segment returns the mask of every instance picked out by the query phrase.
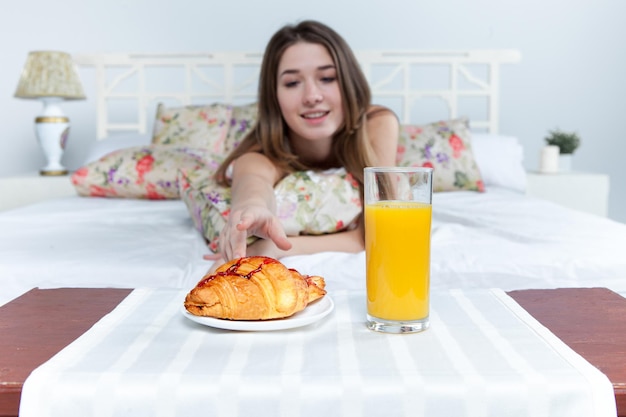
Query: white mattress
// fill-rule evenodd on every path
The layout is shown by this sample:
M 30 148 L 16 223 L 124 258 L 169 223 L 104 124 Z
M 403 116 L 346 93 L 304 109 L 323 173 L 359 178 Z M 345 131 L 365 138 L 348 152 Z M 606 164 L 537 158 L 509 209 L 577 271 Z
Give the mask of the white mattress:
M 212 263 L 201 259 L 206 250 L 203 240 L 193 226 L 182 201 L 154 201 L 69 197 L 0 213 L 0 304 L 34 287 L 46 288 L 63 287 L 192 288 Z M 485 193 L 465 192 L 436 193 L 434 197 L 431 268 L 432 289 L 500 288 L 505 289 L 572 287 L 607 287 L 626 296 L 626 225 L 603 218 L 571 210 L 546 201 L 530 198 L 514 192 L 492 188 Z M 364 287 L 365 253 L 351 254 L 334 252 L 284 258 L 283 263 L 304 273 L 325 276 L 329 291 Z
M 0 304 L 31 288 L 80 287 L 114 287 L 123 288 L 148 287 L 183 287 L 197 280 L 212 264 L 201 259 L 206 250 L 203 240 L 193 226 L 184 204 L 180 200 L 162 201 L 68 197 L 0 213 Z
M 433 198 L 433 213 L 431 267 L 431 284 L 433 289 L 499 288 L 505 290 L 536 288 L 579 287 L 607 287 L 626 296 L 626 225 L 601 217 L 565 208 L 556 204 L 500 189 L 490 189 L 487 193 L 464 192 L 436 193 Z M 365 255 L 326 253 L 313 256 L 286 258 L 284 262 L 306 273 L 317 273 L 330 279 L 331 285 L 342 287 L 363 286 Z

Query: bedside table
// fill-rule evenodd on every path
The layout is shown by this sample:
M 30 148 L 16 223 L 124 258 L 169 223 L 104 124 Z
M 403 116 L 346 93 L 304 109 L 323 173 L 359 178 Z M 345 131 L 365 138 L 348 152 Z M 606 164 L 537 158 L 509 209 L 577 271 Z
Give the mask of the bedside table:
M 71 182 L 69 175 L 61 176 L 42 176 L 37 173 L 31 173 L 7 177 L 0 177 L 0 210 L 5 210 L 26 205 L 47 199 L 75 195 L 77 194 Z
M 588 173 L 572 171 L 547 174 L 532 172 L 527 173 L 527 189 L 526 194 L 532 196 L 552 201 L 570 208 L 606 217 L 608 214 L 609 176 L 605 174 Z

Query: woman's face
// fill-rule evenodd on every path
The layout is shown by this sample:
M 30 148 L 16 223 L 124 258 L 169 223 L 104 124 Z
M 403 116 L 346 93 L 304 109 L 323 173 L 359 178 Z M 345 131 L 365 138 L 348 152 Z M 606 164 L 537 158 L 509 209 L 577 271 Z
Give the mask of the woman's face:
M 277 96 L 282 115 L 289 129 L 289 136 L 291 141 L 307 140 L 311 141 L 330 140 L 342 125 L 344 120 L 342 101 L 335 65 L 330 55 L 324 46 L 313 43 L 299 42 L 287 48 L 283 54 L 278 66 L 277 81 Z

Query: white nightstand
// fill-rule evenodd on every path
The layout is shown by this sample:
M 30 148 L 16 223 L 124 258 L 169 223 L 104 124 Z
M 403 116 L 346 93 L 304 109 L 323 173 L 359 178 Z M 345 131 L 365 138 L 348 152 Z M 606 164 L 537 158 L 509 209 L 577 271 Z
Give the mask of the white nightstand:
M 7 177 L 0 177 L 0 210 L 5 210 L 25 205 L 52 198 L 75 195 L 76 192 L 71 182 L 69 175 L 61 176 L 42 176 L 37 173 L 25 174 Z
M 579 172 L 568 172 L 549 174 L 543 174 L 536 172 L 531 172 L 527 174 L 527 194 L 532 196 L 549 200 L 571 208 L 606 217 L 608 214 L 608 201 L 610 184 L 608 175 L 602 174 Z

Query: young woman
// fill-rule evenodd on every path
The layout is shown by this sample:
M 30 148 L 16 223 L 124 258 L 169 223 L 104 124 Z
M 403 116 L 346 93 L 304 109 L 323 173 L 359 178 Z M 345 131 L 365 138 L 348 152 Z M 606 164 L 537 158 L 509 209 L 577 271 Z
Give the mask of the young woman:
M 369 86 L 352 51 L 342 37 L 329 27 L 314 21 L 304 21 L 296 25 L 285 26 L 273 36 L 266 47 L 260 73 L 257 123 L 251 132 L 223 163 L 216 173 L 217 182 L 231 186 L 232 198 L 231 210 L 227 224 L 220 233 L 218 253 L 206 258 L 224 261 L 244 256 L 263 255 L 278 258 L 286 256 L 328 251 L 358 252 L 364 249 L 364 238 L 362 221 L 356 229 L 330 234 L 287 237 L 275 212 L 276 203 L 273 189 L 277 182 L 291 172 L 307 170 L 323 170 L 342 167 L 358 181 L 362 196 L 363 168 L 367 166 L 394 166 L 395 162 L 399 126 L 395 114 L 386 108 L 372 105 Z M 261 238 L 247 247 L 246 240 L 249 235 Z

